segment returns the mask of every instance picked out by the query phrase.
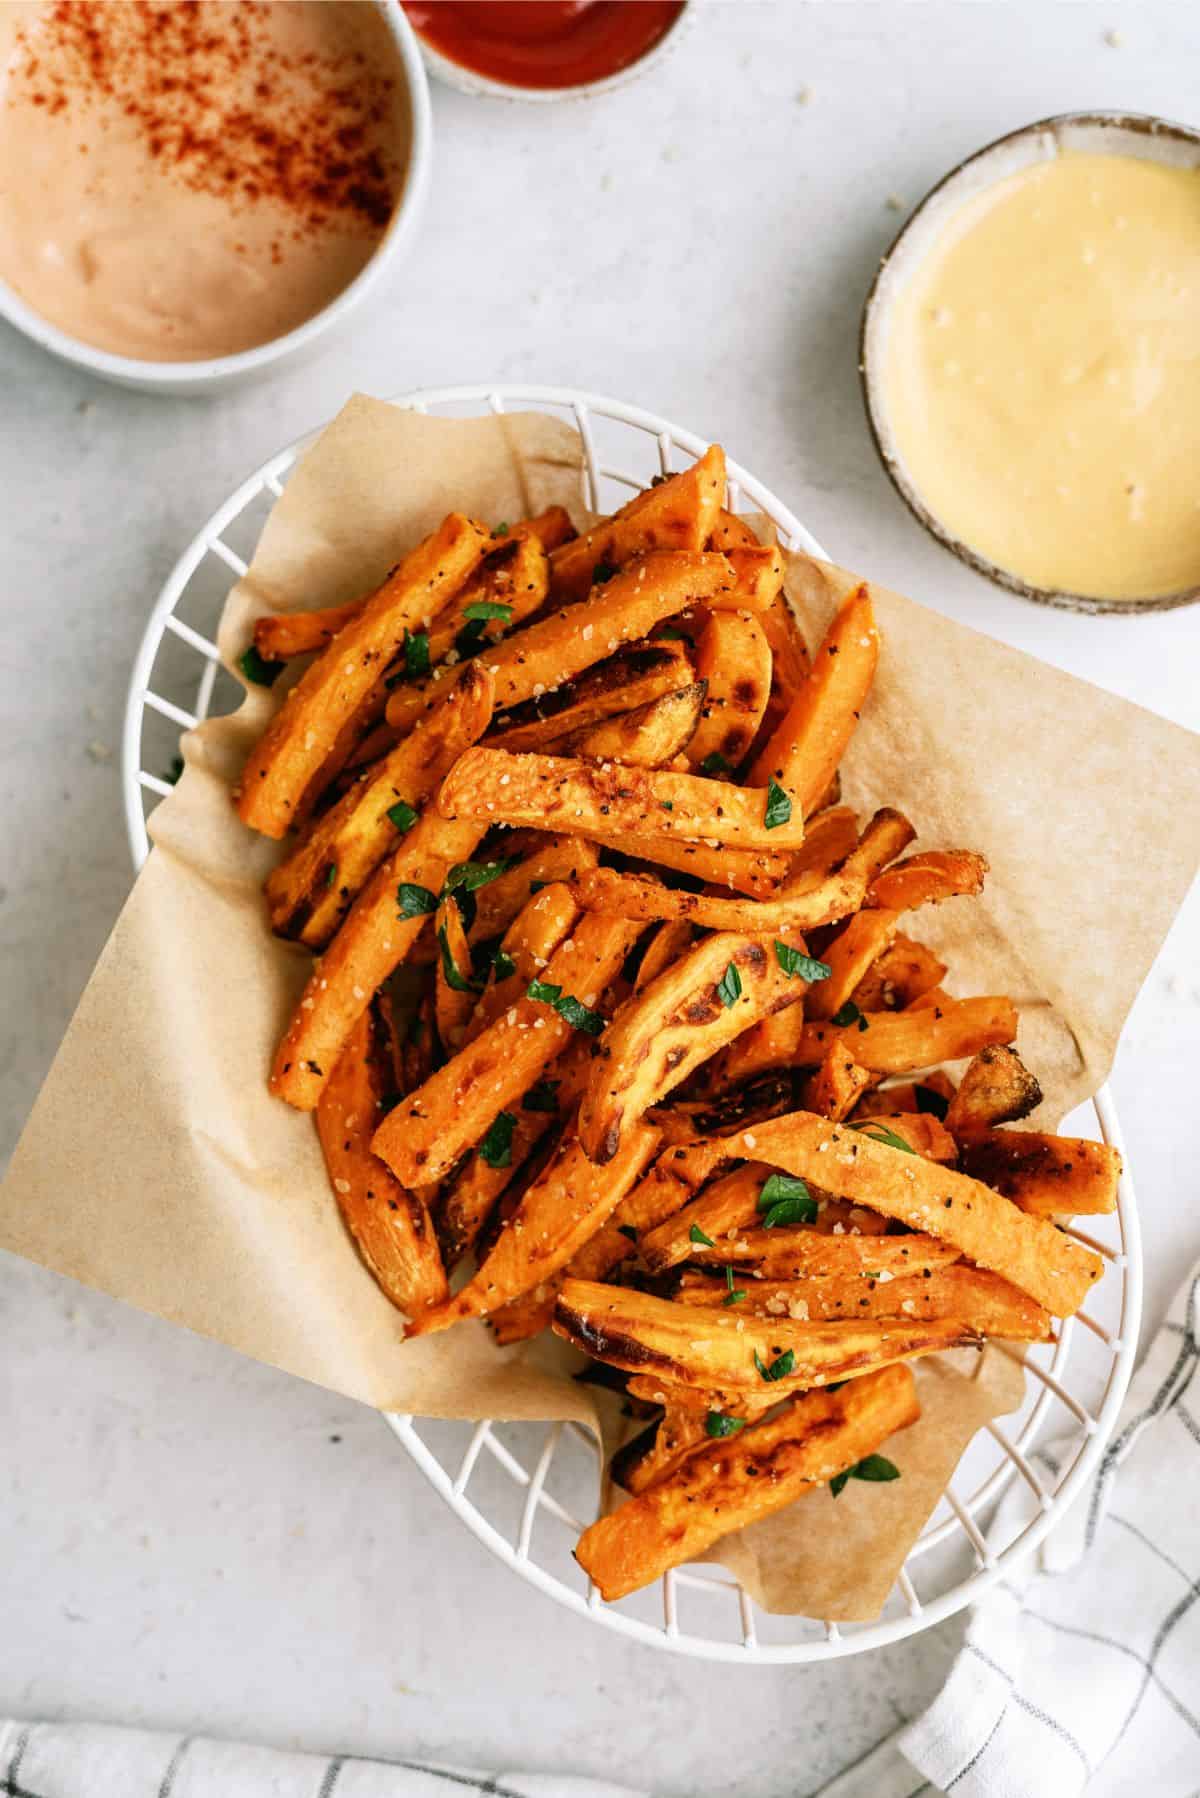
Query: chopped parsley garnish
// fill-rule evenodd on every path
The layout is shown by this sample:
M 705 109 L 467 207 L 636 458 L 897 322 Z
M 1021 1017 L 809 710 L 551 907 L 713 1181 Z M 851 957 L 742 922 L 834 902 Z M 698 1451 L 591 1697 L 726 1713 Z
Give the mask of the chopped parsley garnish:
M 513 614 L 513 606 L 504 603 L 489 601 L 479 601 L 468 604 L 463 611 L 463 618 L 473 622 L 482 622 L 490 620 L 499 620 L 506 624 L 511 621 Z
M 833 1497 L 837 1497 L 851 1478 L 877 1483 L 890 1482 L 900 1478 L 900 1470 L 887 1458 L 879 1454 L 872 1454 L 836 1475 L 829 1483 Z
M 735 1286 L 733 1266 L 726 1265 L 725 1271 L 727 1295 L 722 1302 L 727 1307 L 737 1304 L 746 1298 L 747 1294 L 745 1289 L 740 1289 Z
M 701 774 L 713 778 L 721 778 L 733 772 L 732 764 L 720 752 L 712 751 L 702 759 L 699 770 Z
M 715 1246 L 714 1240 L 706 1234 L 698 1224 L 693 1223 L 689 1230 L 689 1239 L 692 1243 L 711 1248 Z
M 442 973 L 447 985 L 453 990 L 459 992 L 470 992 L 476 990 L 472 981 L 461 973 L 456 963 L 449 942 L 446 924 L 438 926 L 436 935 L 440 949 Z
M 850 1126 L 859 1133 L 866 1134 L 870 1139 L 907 1153 L 914 1153 L 912 1146 L 900 1135 L 881 1122 L 877 1121 L 870 1121 L 861 1125 Z
M 918 1112 L 931 1114 L 940 1121 L 944 1121 L 949 1107 L 949 1099 L 931 1087 L 917 1084 L 914 1091 Z
M 857 1023 L 860 1032 L 869 1029 L 868 1020 L 858 1006 L 851 1000 L 847 1000 L 833 1015 L 831 1021 L 835 1027 L 844 1028 Z
M 742 985 L 740 975 L 735 963 L 731 961 L 717 985 L 716 991 L 726 1009 L 732 1008 L 742 993 Z
M 556 1092 L 561 1081 L 547 1079 L 535 1083 L 525 1094 L 521 1102 L 523 1110 L 538 1113 L 555 1113 L 558 1108 Z
M 831 969 L 829 965 L 775 939 L 774 948 L 779 966 L 786 975 L 803 979 L 810 984 L 830 977 Z
M 812 1223 L 816 1215 L 816 1202 L 810 1198 L 806 1199 L 785 1200 L 771 1207 L 762 1218 L 763 1227 L 769 1229 L 782 1226 Z
M 815 1223 L 818 1213 L 818 1205 L 803 1178 L 776 1172 L 768 1176 L 761 1188 L 756 1207 L 760 1213 L 765 1213 L 764 1227 L 773 1227 L 785 1223 Z M 786 1207 L 788 1215 L 778 1215 Z
M 406 628 L 404 636 L 403 654 L 405 675 L 410 679 L 421 678 L 430 672 L 430 655 L 429 638 L 426 632 L 409 633 Z
M 745 1425 L 745 1419 L 735 1418 L 719 1411 L 708 1411 L 706 1418 L 706 1433 L 711 1438 L 725 1438 L 737 1434 Z
M 768 787 L 764 816 L 764 825 L 767 830 L 772 830 L 788 823 L 792 815 L 792 803 L 790 795 L 771 777 Z
M 447 875 L 443 888 L 443 896 L 458 890 L 473 892 L 499 878 L 518 864 L 520 857 L 514 856 L 491 862 L 465 861 L 452 866 Z
M 255 646 L 251 644 L 243 653 L 238 661 L 238 665 L 247 680 L 259 686 L 271 687 L 283 671 L 286 665 L 284 661 L 269 660 L 262 657 Z
M 455 637 L 455 647 L 461 657 L 469 658 L 476 654 L 483 642 L 485 633 L 485 626 L 483 620 L 473 620 L 461 628 Z
M 512 1141 L 516 1120 L 512 1114 L 500 1111 L 481 1142 L 479 1152 L 483 1160 L 495 1170 L 510 1167 L 512 1160 Z
M 560 986 L 535 980 L 530 983 L 526 994 L 528 998 L 549 1004 L 569 1025 L 590 1035 L 597 1035 L 603 1030 L 605 1022 L 603 1015 L 590 1009 L 573 995 L 563 993 Z
M 592 576 L 593 584 L 607 584 L 619 571 L 617 565 L 603 559 L 594 564 Z
M 417 821 L 419 815 L 416 809 L 405 801 L 401 800 L 389 807 L 386 814 L 389 820 L 398 831 L 407 832 Z
M 491 535 L 493 539 L 505 537 L 509 532 L 511 527 L 508 521 L 502 521 L 493 528 Z
M 656 641 L 674 641 L 691 642 L 688 634 L 679 628 L 672 626 L 664 626 L 657 631 Z
M 754 1364 L 763 1381 L 772 1382 L 785 1378 L 792 1373 L 795 1362 L 794 1350 L 788 1349 L 779 1355 L 769 1366 L 764 1363 L 756 1350 L 754 1352 Z
M 673 802 L 665 801 L 660 801 L 660 808 L 668 812 L 673 812 L 674 807 Z
M 492 958 L 492 965 L 494 976 L 497 982 L 510 977 L 516 972 L 516 964 L 513 958 L 501 947 L 497 947 Z
M 398 886 L 398 901 L 401 918 L 411 918 L 437 911 L 438 901 L 436 895 L 428 888 L 420 884 L 404 882 Z
M 338 873 L 338 864 L 332 861 L 327 867 L 325 877 L 325 884 L 327 888 L 331 888 L 336 884 Z

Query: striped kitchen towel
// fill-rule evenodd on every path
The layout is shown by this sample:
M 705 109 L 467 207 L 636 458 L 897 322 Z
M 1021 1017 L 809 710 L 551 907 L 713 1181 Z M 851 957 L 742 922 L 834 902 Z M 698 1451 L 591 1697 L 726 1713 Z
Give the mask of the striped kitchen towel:
M 492 1776 L 451 1767 L 349 1756 L 328 1757 L 195 1737 L 171 1736 L 143 1730 L 101 1724 L 0 1721 L 0 1798 L 473 1798 L 639 1798 L 626 1787 L 575 1777 L 504 1773 Z
M 940 1695 L 924 1714 L 823 1790 L 821 1798 L 1043 1798 L 1125 1798 L 1142 1791 L 1160 1798 L 1200 1798 L 1200 1307 L 1200 1265 L 1185 1282 L 1131 1387 L 1119 1423 L 1094 1479 L 1033 1559 L 986 1596 L 973 1613 L 962 1650 Z M 1012 1519 L 1031 1520 L 1035 1500 L 1023 1483 L 1006 1497 L 1003 1540 L 1013 1537 Z M 1054 1468 L 1053 1448 L 1042 1457 Z

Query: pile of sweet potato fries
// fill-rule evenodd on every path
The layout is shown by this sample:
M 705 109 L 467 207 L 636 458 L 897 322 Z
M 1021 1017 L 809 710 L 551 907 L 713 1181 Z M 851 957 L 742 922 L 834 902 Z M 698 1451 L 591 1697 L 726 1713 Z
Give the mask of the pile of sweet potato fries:
M 318 957 L 270 1072 L 272 1091 L 315 1117 L 336 1201 L 368 1267 L 417 1335 L 483 1317 L 505 1345 L 549 1328 L 608 1367 L 649 1426 L 614 1459 L 613 1476 L 634 1496 L 585 1532 L 577 1556 L 606 1599 L 621 1596 L 819 1485 L 897 1477 L 879 1446 L 918 1415 L 912 1358 L 987 1338 L 1039 1342 L 1081 1305 L 1104 1263 L 1053 1220 L 1115 1206 L 1118 1157 L 1096 1144 L 1000 1127 L 1032 1111 L 1041 1093 L 1012 1048 L 1018 1017 L 1009 997 L 949 997 L 944 963 L 905 926 L 919 908 L 979 892 L 988 867 L 969 850 L 909 850 L 915 827 L 890 808 L 861 823 L 839 800 L 838 768 L 870 689 L 880 645 L 867 585 L 845 600 L 812 658 L 785 594 L 783 556 L 724 507 L 725 460 L 719 447 L 579 535 L 562 509 L 492 528 L 454 512 L 359 603 L 260 619 L 242 668 L 269 683 L 293 657 L 312 657 L 247 762 L 236 802 L 244 822 L 289 847 L 265 885 L 271 926 Z M 968 1061 L 956 1086 L 941 1064 Z M 452 1295 L 447 1276 L 474 1267 Z

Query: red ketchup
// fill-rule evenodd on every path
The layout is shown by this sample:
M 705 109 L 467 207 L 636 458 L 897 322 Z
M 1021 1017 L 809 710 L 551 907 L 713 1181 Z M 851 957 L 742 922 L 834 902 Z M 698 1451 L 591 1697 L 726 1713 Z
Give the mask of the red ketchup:
M 658 43 L 682 12 L 684 0 L 401 0 L 415 30 L 434 50 L 477 74 L 515 86 L 537 89 L 569 88 L 609 78 L 637 62 Z

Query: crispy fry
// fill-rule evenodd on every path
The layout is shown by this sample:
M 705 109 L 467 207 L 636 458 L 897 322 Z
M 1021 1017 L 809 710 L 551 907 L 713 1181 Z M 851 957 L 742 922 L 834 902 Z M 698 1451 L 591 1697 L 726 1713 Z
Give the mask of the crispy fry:
M 685 749 L 697 730 L 705 700 L 705 683 L 701 680 L 572 734 L 557 746 L 562 754 L 644 768 L 656 768 L 668 763 Z
M 428 657 L 434 667 L 457 656 L 478 658 L 543 606 L 549 590 L 549 562 L 538 538 L 515 532 L 503 540 L 492 544 L 475 574 L 440 612 L 429 630 Z M 470 609 L 497 605 L 505 608 L 503 615 L 487 618 Z
M 603 724 L 606 720 L 695 685 L 694 665 L 686 647 L 677 641 L 655 641 L 636 643 L 583 670 L 578 676 L 512 708 L 497 718 L 488 744 L 515 752 L 553 751 L 581 731 Z
M 574 1133 L 568 1130 L 551 1162 L 525 1192 L 476 1275 L 457 1295 L 422 1313 L 410 1333 L 422 1334 L 441 1329 L 468 1318 L 481 1316 L 514 1300 L 558 1271 L 619 1203 L 652 1158 L 659 1136 L 650 1126 L 639 1125 L 628 1132 L 618 1157 L 602 1171 L 586 1157 Z
M 437 895 L 452 864 L 470 857 L 482 833 L 479 825 L 448 822 L 432 814 L 422 818 L 375 872 L 308 982 L 303 996 L 276 1053 L 270 1079 L 271 1091 L 300 1110 L 312 1110 L 353 1027 L 380 986 L 403 961 L 427 920 L 424 911 L 405 917 L 398 903 L 401 886 Z M 419 1173 L 403 1183 L 411 1187 L 426 1183 L 428 1177 Z
M 674 920 L 696 924 L 711 930 L 738 931 L 766 938 L 809 929 L 840 918 L 853 910 L 863 890 L 863 883 L 837 871 L 806 891 L 768 900 L 738 899 L 668 888 L 653 877 L 598 868 L 580 874 L 572 883 L 572 891 L 582 908 L 645 920 Z
M 438 787 L 459 755 L 482 735 L 492 717 L 492 680 L 485 670 L 470 667 L 445 690 L 443 698 L 410 735 L 358 781 L 314 825 L 291 855 L 270 873 L 265 887 L 273 930 L 321 949 L 329 940 L 374 869 L 415 820 L 415 815 Z
M 711 1247 L 695 1244 L 688 1259 L 702 1266 L 731 1264 L 752 1267 L 762 1278 L 797 1279 L 825 1277 L 842 1279 L 877 1278 L 881 1269 L 896 1278 L 904 1274 L 922 1278 L 927 1270 L 939 1269 L 959 1259 L 959 1249 L 926 1233 L 884 1237 L 870 1231 L 840 1234 L 817 1228 L 777 1228 L 749 1227 Z
M 343 1218 L 374 1278 L 392 1303 L 413 1315 L 446 1299 L 447 1283 L 428 1213 L 418 1196 L 404 1189 L 369 1149 L 384 1089 L 370 1012 L 364 1011 L 355 1025 L 317 1105 L 316 1124 L 328 1173 Z
M 662 1132 L 665 1143 L 684 1144 L 711 1134 L 724 1135 L 735 1129 L 748 1127 L 763 1119 L 781 1115 L 795 1108 L 791 1080 L 786 1074 L 770 1073 L 756 1080 L 714 1090 L 711 1097 L 652 1108 L 646 1115 Z
M 761 1163 L 750 1161 L 706 1186 L 699 1195 L 663 1223 L 639 1237 L 638 1249 L 649 1272 L 659 1274 L 692 1259 L 699 1240 L 692 1235 L 693 1229 L 712 1239 L 716 1250 L 728 1249 L 727 1239 L 759 1220 L 758 1201 L 771 1170 Z
M 654 838 L 632 842 L 627 835 L 604 831 L 589 831 L 582 834 L 598 846 L 627 856 L 635 852 L 639 859 L 731 891 L 766 899 L 774 894 L 787 871 L 789 858 L 781 853 L 735 849 L 725 846 L 714 848 L 707 844 Z
M 878 875 L 871 884 L 867 898 L 867 906 L 904 911 L 959 895 L 977 895 L 982 889 L 989 865 L 984 857 L 969 851 L 926 851 L 908 858 Z
M 384 1118 L 374 1141 L 375 1151 L 409 1184 L 442 1178 L 464 1151 L 478 1143 L 500 1112 L 507 1109 L 532 1085 L 569 1040 L 573 1026 L 546 1001 L 524 997 Z M 624 922 L 585 915 L 570 938 L 554 954 L 544 972 L 544 982 L 592 1010 L 619 971 L 638 929 Z
M 801 1064 L 817 1065 L 835 1040 L 844 1041 L 859 1064 L 879 1074 L 903 1073 L 971 1055 L 992 1043 L 1011 1043 L 1017 1032 L 1017 1014 L 1009 998 L 984 996 L 961 1000 L 948 1000 L 934 1009 L 868 1013 L 842 1028 L 826 1022 L 807 1021 L 796 1057 Z
M 1052 1339 L 1051 1314 L 1012 1284 L 995 1274 L 956 1262 L 924 1277 L 836 1279 L 762 1280 L 743 1282 L 737 1289 L 745 1294 L 736 1304 L 740 1315 L 791 1317 L 797 1321 L 831 1321 L 852 1316 L 859 1319 L 914 1318 L 961 1318 L 982 1333 L 1013 1341 L 1044 1341 Z M 730 1295 L 726 1279 L 685 1270 L 675 1295 L 678 1304 L 725 1307 Z
M 705 547 L 715 551 L 750 550 L 762 547 L 756 532 L 745 518 L 721 507 Z
M 768 702 L 771 682 L 771 651 L 765 633 L 751 610 L 712 610 L 697 645 L 696 673 L 708 686 L 697 728 L 688 746 L 688 762 L 697 770 L 713 755 L 731 770 L 744 760 L 757 733 Z
M 1040 1219 L 1024 1215 L 1015 1205 L 975 1179 L 875 1141 L 856 1130 L 803 1113 L 757 1126 L 754 1151 L 760 1158 L 916 1229 L 953 1244 L 978 1265 L 1000 1274 L 1062 1318 L 1076 1312 L 1103 1271 L 1103 1260 Z M 734 1138 L 728 1152 L 736 1153 Z
M 735 584 L 730 593 L 721 595 L 715 603 L 723 610 L 732 606 L 769 619 L 777 603 L 781 600 L 785 570 L 782 554 L 777 545 L 755 545 L 735 546 L 726 552 L 735 576 Z
M 825 946 L 821 957 L 830 969 L 829 977 L 815 984 L 808 998 L 806 1006 L 807 1015 L 814 1019 L 828 1019 L 841 1009 L 877 960 L 888 948 L 895 935 L 901 914 L 896 910 L 878 909 L 873 911 L 862 911 L 853 916 Z
M 591 843 L 563 835 L 513 832 L 502 840 L 503 857 L 521 856 L 518 863 L 476 893 L 477 914 L 468 934 L 473 942 L 484 942 L 500 935 L 510 927 L 529 899 L 535 887 L 545 888 L 595 866 L 599 857 Z
M 862 833 L 857 844 L 842 864 L 842 872 L 852 871 L 856 876 L 860 875 L 868 886 L 885 866 L 894 860 L 915 837 L 915 828 L 902 813 L 891 807 L 883 807 L 875 812 Z
M 500 1015 L 523 996 L 531 980 L 537 977 L 570 931 L 579 915 L 579 909 L 565 884 L 555 883 L 529 898 L 506 932 L 500 945 L 503 955 L 513 963 L 513 971 L 499 979 L 494 978 L 479 999 L 471 1017 L 465 1040 L 472 1041 Z
M 870 1088 L 873 1078 L 870 1071 L 856 1062 L 846 1042 L 839 1040 L 829 1045 L 820 1065 L 804 1084 L 801 1093 L 801 1102 L 805 1109 L 834 1121 L 840 1121 L 852 1111 L 864 1092 Z
M 889 1009 L 903 1009 L 925 993 L 938 986 L 948 971 L 947 966 L 928 947 L 901 934 L 894 937 L 891 945 L 876 961 L 863 977 L 851 995 L 860 1009 L 865 1012 Z
M 982 1049 L 969 1064 L 947 1109 L 945 1123 L 952 1136 L 964 1143 L 985 1135 L 993 1126 L 1023 1118 L 1043 1101 L 1039 1083 L 1012 1048 L 999 1044 Z
M 296 809 L 347 724 L 374 689 L 380 672 L 403 648 L 406 632 L 421 629 L 475 569 L 489 541 L 483 528 L 460 513 L 451 513 L 439 529 L 411 552 L 293 688 L 246 762 L 237 795 L 237 807 L 243 822 L 271 837 L 281 837 L 291 825 Z
M 703 1069 L 700 1077 L 712 1092 L 719 1092 L 776 1070 L 789 1069 L 796 1063 L 799 1045 L 804 1033 L 804 1002 L 802 998 L 793 1006 L 758 1022 L 736 1039 Z
M 691 1071 L 758 1018 L 795 1002 L 803 985 L 789 976 L 761 939 L 720 932 L 703 940 L 620 1009 L 605 1037 L 580 1109 L 579 1137 L 592 1159 L 607 1162 L 616 1152 L 623 1128 L 676 1087 Z
M 901 1082 L 879 1087 L 874 1098 L 865 1102 L 859 1109 L 860 1113 L 873 1109 L 878 1112 L 885 1109 L 893 1114 L 904 1112 L 929 1113 L 943 1120 L 956 1087 L 943 1070 L 931 1070 L 916 1082 Z M 853 1121 L 860 1122 L 862 1117 L 856 1114 Z
M 699 1416 L 703 1421 L 707 1413 L 715 1411 L 747 1421 L 761 1418 L 781 1402 L 769 1384 L 764 1383 L 758 1391 L 701 1386 L 668 1380 L 656 1374 L 635 1375 L 626 1378 L 626 1396 L 635 1401 L 660 1405 L 682 1415 Z
M 706 1446 L 709 1441 L 704 1415 L 673 1406 L 666 1409 L 661 1419 L 654 1422 L 613 1456 L 609 1472 L 614 1482 L 635 1496 L 645 1491 L 676 1471 L 693 1452 Z
M 443 817 L 474 817 L 543 829 L 613 833 L 689 840 L 751 849 L 788 850 L 803 841 L 803 822 L 791 819 L 771 823 L 769 789 L 746 788 L 690 774 L 593 762 L 577 758 L 513 753 L 500 749 L 476 747 L 466 751 L 444 781 L 437 799 Z
M 741 1317 L 735 1309 L 705 1310 L 701 1325 L 695 1309 L 628 1289 L 572 1279 L 564 1282 L 555 1306 L 554 1332 L 599 1360 L 637 1374 L 652 1372 L 679 1383 L 759 1392 L 767 1370 L 790 1352 L 788 1371 L 772 1378 L 780 1400 L 794 1392 L 848 1378 L 899 1361 L 980 1341 L 976 1331 L 959 1319 L 802 1323 L 792 1319 Z
M 451 894 L 441 901 L 434 917 L 434 931 L 438 952 L 435 964 L 435 1016 L 439 1040 L 447 1053 L 452 1053 L 459 1045 L 475 1006 L 477 993 L 473 982 L 471 952 L 458 903 Z
M 655 550 L 595 590 L 584 603 L 563 608 L 532 623 L 487 651 L 487 665 L 496 678 L 497 709 L 513 707 L 559 686 L 628 645 L 640 642 L 656 624 L 685 610 L 696 600 L 707 600 L 732 584 L 733 574 L 724 556 Z M 439 680 L 433 676 L 398 689 L 387 702 L 387 721 L 399 730 L 408 729 L 435 698 Z
M 664 921 L 656 927 L 650 937 L 638 968 L 634 983 L 634 992 L 639 993 L 659 975 L 673 965 L 690 948 L 694 934 L 691 924 L 685 921 Z
M 857 849 L 859 836 L 855 814 L 850 807 L 832 805 L 815 815 L 807 822 L 805 843 L 791 858 L 787 884 L 789 888 L 809 875 L 828 876 Z
M 794 798 L 797 810 L 806 815 L 814 811 L 837 769 L 871 685 L 878 656 L 879 637 L 868 588 L 864 583 L 842 604 L 819 648 L 811 670 L 789 710 L 753 763 L 749 778 L 758 785 L 774 777 Z
M 725 483 L 725 458 L 720 446 L 712 445 L 692 467 L 640 493 L 609 518 L 603 519 L 577 538 L 557 548 L 551 556 L 551 580 L 554 597 L 561 602 L 582 601 L 597 578 L 597 570 L 623 569 L 633 557 L 648 551 L 700 551 L 716 525 Z
M 969 1174 L 1005 1196 L 1031 1215 L 1043 1218 L 1111 1213 L 1117 1206 L 1117 1189 L 1122 1167 L 1118 1151 L 1086 1139 L 1063 1138 L 1039 1132 L 1004 1129 L 973 1135 L 963 1148 L 962 1165 Z
M 891 1113 L 886 1106 L 887 1095 L 880 1095 L 875 1108 L 856 1118 L 852 1127 L 885 1142 L 888 1134 L 899 1137 L 915 1153 L 927 1159 L 949 1165 L 956 1165 L 959 1147 L 942 1122 L 931 1113 L 915 1111 Z

